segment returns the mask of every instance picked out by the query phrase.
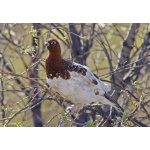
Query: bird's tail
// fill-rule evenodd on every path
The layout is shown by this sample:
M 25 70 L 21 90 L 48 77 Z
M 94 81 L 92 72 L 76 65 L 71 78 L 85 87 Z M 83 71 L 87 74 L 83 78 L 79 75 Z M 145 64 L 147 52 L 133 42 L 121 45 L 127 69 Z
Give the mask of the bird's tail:
M 117 109 L 120 109 L 122 113 L 123 111 L 124 113 L 124 109 L 117 103 L 118 102 L 114 100 L 106 93 L 105 92 L 104 96 L 107 100 L 107 103 L 111 106 Z

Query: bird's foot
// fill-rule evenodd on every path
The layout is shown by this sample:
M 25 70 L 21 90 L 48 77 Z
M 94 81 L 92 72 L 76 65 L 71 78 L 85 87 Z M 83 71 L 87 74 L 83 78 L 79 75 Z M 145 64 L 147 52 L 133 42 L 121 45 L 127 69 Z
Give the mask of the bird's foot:
M 67 107 L 65 111 L 66 113 L 65 112 L 66 115 L 70 113 L 73 114 L 74 112 L 74 105 L 71 105 Z
M 79 111 L 83 106 L 82 104 L 73 104 L 75 105 L 71 105 L 67 107 L 65 111 L 66 111 L 66 114 L 70 114 L 69 113 L 72 115 L 77 114 Z

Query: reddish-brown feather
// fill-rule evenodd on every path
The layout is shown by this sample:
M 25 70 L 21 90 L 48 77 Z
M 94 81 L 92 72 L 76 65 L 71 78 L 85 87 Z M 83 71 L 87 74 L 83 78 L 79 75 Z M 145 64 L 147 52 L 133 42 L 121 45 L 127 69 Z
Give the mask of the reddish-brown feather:
M 86 71 L 88 71 L 84 68 L 79 67 L 81 66 L 74 66 L 72 62 L 68 60 L 65 60 L 61 58 L 61 49 L 59 43 L 54 39 L 49 39 L 46 41 L 50 43 L 53 42 L 57 42 L 56 45 L 57 46 L 52 47 L 48 46 L 49 53 L 46 59 L 46 73 L 47 77 L 53 79 L 54 77 L 58 78 L 60 76 L 64 79 L 70 79 L 70 76 L 69 71 L 74 71 L 85 76 L 86 75 Z

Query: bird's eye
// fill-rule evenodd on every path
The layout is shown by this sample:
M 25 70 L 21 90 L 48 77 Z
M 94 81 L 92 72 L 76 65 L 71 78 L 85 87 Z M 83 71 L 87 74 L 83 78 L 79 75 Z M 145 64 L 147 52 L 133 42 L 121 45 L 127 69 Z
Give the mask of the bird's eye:
M 50 43 L 52 45 L 57 43 L 58 42 L 54 41 Z

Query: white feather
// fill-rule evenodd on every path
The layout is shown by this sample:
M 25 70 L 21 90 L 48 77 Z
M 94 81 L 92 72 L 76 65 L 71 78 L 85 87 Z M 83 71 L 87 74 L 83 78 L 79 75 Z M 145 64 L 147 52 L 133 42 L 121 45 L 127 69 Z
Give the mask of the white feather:
M 94 75 L 89 69 L 88 67 L 78 64 L 74 63 L 74 65 L 80 65 L 80 66 L 85 68 L 87 71 L 85 76 L 76 72 L 73 71 L 69 72 L 71 77 L 70 79 L 66 80 L 62 79 L 61 77 L 50 79 L 46 78 L 47 82 L 52 89 L 53 91 L 57 92 L 65 98 L 72 101 L 72 102 L 76 104 L 77 103 L 87 104 L 93 102 L 100 102 L 104 104 L 109 104 L 107 105 L 115 106 L 115 104 L 110 101 L 103 96 L 105 92 L 111 91 L 110 90 L 110 88 L 103 82 L 99 79 L 97 79 Z M 91 81 L 96 80 L 98 84 L 96 85 Z M 96 95 L 95 92 L 99 92 L 100 93 Z

